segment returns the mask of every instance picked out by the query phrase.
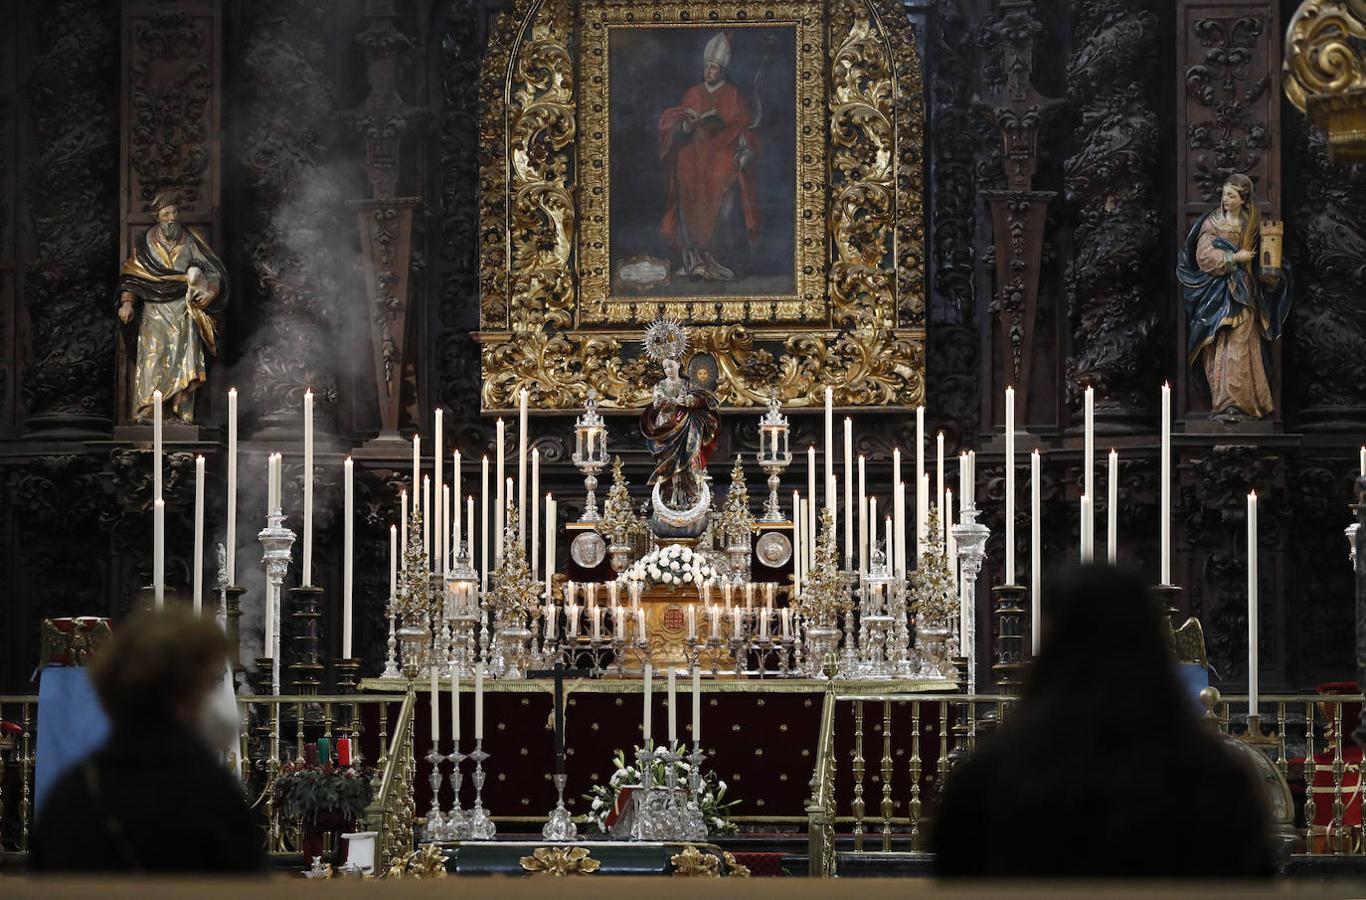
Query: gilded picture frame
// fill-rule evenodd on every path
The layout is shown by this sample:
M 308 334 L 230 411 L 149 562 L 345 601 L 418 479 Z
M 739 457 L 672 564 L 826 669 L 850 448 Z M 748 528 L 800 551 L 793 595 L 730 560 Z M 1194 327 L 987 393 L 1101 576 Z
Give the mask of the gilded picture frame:
M 786 407 L 812 407 L 834 386 L 836 405 L 910 408 L 924 400 L 923 102 L 920 62 L 913 33 L 897 0 L 770 0 L 762 3 L 521 0 L 499 17 L 484 64 L 482 125 L 480 331 L 483 409 L 510 410 L 521 387 L 537 410 L 580 408 L 591 389 L 604 411 L 638 409 L 648 403 L 656 373 L 638 351 L 643 327 L 661 314 L 674 314 L 691 326 L 693 349 L 715 360 L 716 388 L 723 409 L 762 407 L 775 392 Z M 668 206 L 649 181 L 636 181 L 613 206 L 613 152 L 618 154 L 617 185 L 628 182 L 639 167 L 659 166 L 669 116 L 706 82 L 700 56 L 714 53 L 718 33 L 736 53 L 735 77 L 768 105 L 765 129 L 741 147 L 759 150 L 752 190 L 766 210 L 789 203 L 793 221 L 748 235 L 748 267 L 735 267 L 730 279 L 719 248 L 712 261 L 684 242 L 648 244 L 670 229 L 659 224 Z M 613 33 L 630 38 L 618 49 L 618 70 L 634 90 L 617 96 L 617 120 L 613 119 L 612 69 Z M 790 122 L 779 113 L 788 99 L 771 73 L 785 73 L 790 84 Z M 680 218 L 695 223 L 708 208 L 678 204 Z M 790 284 L 783 281 L 783 241 L 790 232 Z M 790 164 L 791 196 L 772 189 Z M 791 159 L 782 158 L 784 134 L 772 129 L 791 128 Z M 635 220 L 615 233 L 612 212 Z M 626 95 L 635 105 L 634 119 L 619 112 Z M 678 278 L 668 290 L 657 290 L 660 278 Z M 646 173 L 662 186 L 669 171 Z M 659 54 L 654 74 L 641 60 Z M 632 266 L 630 284 L 622 279 L 623 266 Z M 623 169 L 620 154 L 635 141 Z M 771 237 L 766 249 L 754 252 L 759 240 Z

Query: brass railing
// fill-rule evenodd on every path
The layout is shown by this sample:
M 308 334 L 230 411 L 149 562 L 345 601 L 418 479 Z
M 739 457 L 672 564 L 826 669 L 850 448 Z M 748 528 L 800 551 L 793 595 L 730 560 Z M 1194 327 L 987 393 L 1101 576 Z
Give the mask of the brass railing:
M 0 721 L 7 721 L 19 725 L 19 734 L 0 733 L 0 852 L 28 851 L 33 814 L 33 785 L 36 738 L 37 695 L 0 695 Z M 17 798 L 10 788 L 11 784 L 16 784 Z
M 1015 698 L 1000 695 L 844 694 L 831 689 L 825 697 L 808 806 L 809 870 L 812 876 L 831 876 L 838 870 L 839 851 L 868 854 L 928 850 L 926 841 L 931 813 L 955 764 L 974 748 L 979 734 L 1008 720 Z M 1364 696 L 1261 695 L 1256 735 L 1248 735 L 1246 697 L 1222 696 L 1207 715 L 1220 730 L 1248 741 L 1264 753 L 1288 783 L 1305 783 L 1303 810 L 1295 810 L 1295 825 L 1307 854 L 1366 854 L 1361 823 L 1360 751 L 1343 727 L 1344 706 L 1364 704 Z M 838 777 L 843 793 L 835 791 Z
M 229 759 L 229 766 L 240 771 L 249 802 L 259 808 L 267 829 L 267 847 L 273 851 L 287 849 L 289 829 L 275 806 L 275 779 L 283 763 L 305 757 L 304 745 L 319 738 L 352 737 L 354 763 L 365 762 L 364 747 L 376 753 L 375 798 L 365 814 L 364 828 L 380 832 L 377 866 L 411 848 L 413 813 L 412 789 L 415 761 L 413 749 L 413 695 L 396 693 L 337 696 L 238 696 L 241 730 L 238 757 Z M 37 695 L 4 695 L 0 697 L 0 719 L 19 725 L 19 734 L 0 734 L 0 852 L 26 852 L 29 848 L 33 814 L 34 768 L 37 732 Z M 363 740 L 367 718 L 375 722 L 375 741 Z
M 291 839 L 292 826 L 275 806 L 275 782 L 283 764 L 306 758 L 305 747 L 319 738 L 352 738 L 352 764 L 365 764 L 365 724 L 367 711 L 374 710 L 375 796 L 365 815 L 364 828 L 379 831 L 381 839 L 406 833 L 411 842 L 412 800 L 396 804 L 394 791 L 411 794 L 413 758 L 412 735 L 413 693 L 316 696 L 292 695 L 239 696 L 240 756 L 246 762 L 242 774 L 249 801 L 260 810 L 267 829 L 267 849 L 273 852 L 297 849 L 298 843 Z M 382 827 L 373 814 L 378 804 L 390 812 Z M 389 857 L 383 854 L 393 847 L 392 839 L 378 854 L 377 867 Z M 389 723 L 397 708 L 392 732 Z

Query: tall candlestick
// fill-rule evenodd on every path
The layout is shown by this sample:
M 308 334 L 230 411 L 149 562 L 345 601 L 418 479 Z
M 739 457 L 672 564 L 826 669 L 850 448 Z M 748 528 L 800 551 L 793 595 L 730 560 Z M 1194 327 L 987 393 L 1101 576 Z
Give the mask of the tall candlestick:
M 441 500 L 438 506 L 438 512 L 441 517 L 441 537 L 438 543 L 439 564 L 433 568 L 443 576 L 448 575 L 450 570 L 448 550 L 449 546 L 446 525 L 450 520 L 451 498 L 450 485 L 442 485 L 440 489 Z
M 1360 462 L 1359 477 L 1366 478 L 1366 446 L 1363 446 L 1360 451 Z
M 801 520 L 801 504 L 799 492 L 794 490 L 793 495 L 793 566 L 792 597 L 796 597 L 800 594 L 803 572 L 803 541 L 804 526 Z
M 452 552 L 457 558 L 464 541 L 463 533 L 464 523 L 469 521 L 468 517 L 462 516 L 462 489 L 461 466 L 462 458 L 459 450 L 455 450 L 453 454 L 452 471 L 452 484 L 453 512 L 454 517 L 452 535 Z
M 894 542 L 889 548 L 893 553 L 894 559 L 892 570 L 895 578 L 899 580 L 905 577 L 908 570 L 906 555 L 905 528 L 906 519 L 905 514 L 905 482 L 895 481 L 893 485 L 893 498 Z
M 153 576 L 154 596 L 156 608 L 160 609 L 164 603 L 164 517 L 165 505 L 164 500 L 157 498 L 154 502 L 154 549 Z
M 865 549 L 870 558 L 875 554 L 878 544 L 879 535 L 877 525 L 878 521 L 877 512 L 877 499 L 874 495 L 868 499 L 868 503 L 869 543 Z M 884 551 L 884 558 L 890 568 L 890 560 L 886 554 L 890 552 L 890 548 Z
M 928 472 L 921 474 L 921 482 L 916 493 L 917 517 L 920 525 L 919 548 L 923 554 L 928 535 L 928 517 L 930 493 L 930 476 Z
M 1032 655 L 1038 656 L 1041 631 L 1041 506 L 1041 457 L 1037 449 L 1031 453 L 1031 595 L 1032 612 L 1031 619 L 1032 643 Z
M 557 518 L 557 504 L 552 494 L 546 494 L 546 530 L 545 553 L 545 585 L 546 599 L 548 603 L 552 601 L 553 578 L 555 569 L 555 530 Z
M 389 597 L 391 601 L 396 597 L 397 589 L 397 576 L 398 542 L 397 526 L 391 524 L 389 529 L 390 545 Z
M 495 461 L 496 483 L 495 509 L 493 514 L 494 544 L 494 554 L 493 561 L 495 566 L 501 563 L 503 552 L 504 517 L 508 498 L 505 492 L 505 450 L 504 446 L 505 436 L 505 427 L 503 419 L 499 418 L 496 423 L 496 440 Z
M 646 749 L 650 749 L 652 741 L 652 687 L 653 671 L 651 663 L 645 662 L 643 669 L 643 720 L 642 724 L 643 738 L 643 743 Z
M 490 515 L 489 502 L 489 461 L 487 455 L 483 455 L 481 466 L 481 481 L 479 518 L 480 526 L 480 560 L 481 590 L 487 593 L 489 582 L 489 519 Z
M 452 665 L 451 669 L 452 685 L 451 706 L 450 713 L 452 728 L 453 749 L 458 750 L 459 743 L 461 738 L 460 715 L 460 667 Z
M 1161 436 L 1160 511 L 1160 583 L 1165 586 L 1171 584 L 1171 415 L 1170 407 L 1171 394 L 1169 385 L 1164 383 L 1162 387 L 1161 400 L 1162 413 Z M 1366 467 L 1366 457 L 1362 463 Z
M 844 536 L 846 569 L 853 569 L 854 533 L 853 476 L 852 451 L 853 445 L 852 418 L 846 417 L 844 424 L 844 499 L 845 521 Z
M 475 501 L 472 493 L 466 496 L 466 511 L 465 522 L 468 523 L 465 540 L 468 542 L 469 560 L 472 566 L 473 563 L 473 545 L 472 541 L 473 529 L 473 524 L 475 517 Z
M 482 662 L 475 665 L 475 738 L 476 742 L 482 741 L 484 732 L 484 712 L 483 708 L 484 698 L 484 666 Z
M 833 399 L 833 388 L 826 385 L 824 392 L 824 434 L 825 478 L 824 485 L 827 489 L 826 506 L 833 512 L 835 504 L 835 498 L 831 496 L 828 490 L 834 476 Z
M 430 723 L 431 741 L 434 747 L 438 742 L 440 733 L 439 694 L 438 673 L 439 667 L 433 663 L 430 674 Z
M 267 459 L 268 466 L 267 481 L 267 515 L 272 514 L 276 506 L 275 487 L 275 453 L 269 453 Z
M 691 668 L 692 730 L 692 745 L 696 749 L 701 747 L 701 707 L 700 684 L 700 668 L 695 662 Z
M 235 563 L 237 508 L 237 388 L 230 388 L 228 392 L 228 449 L 227 472 L 227 525 L 226 548 L 226 571 L 228 584 L 235 585 Z
M 915 482 L 918 488 L 921 478 L 925 473 L 925 407 L 921 405 L 916 408 L 916 452 L 915 456 L 916 472 Z
M 419 491 L 421 472 L 420 439 L 420 435 L 415 434 L 413 438 L 412 461 L 412 480 L 414 499 L 414 503 L 419 502 L 420 498 Z
M 304 448 L 303 471 L 303 544 L 301 570 L 301 584 L 305 587 L 311 586 L 312 565 L 313 483 L 313 393 L 309 388 L 304 395 Z
M 431 540 L 432 505 L 431 485 L 429 476 L 422 476 L 422 510 L 423 532 L 422 538 L 424 555 L 430 560 L 432 551 Z
M 434 466 L 433 470 L 434 496 L 437 502 L 434 532 L 436 539 L 436 557 L 432 561 L 432 571 L 444 576 L 448 569 L 447 559 L 449 506 L 446 499 L 443 465 L 443 409 L 437 408 L 434 412 L 435 423 L 434 427 L 433 444 Z
M 1118 497 L 1118 458 L 1116 449 L 1110 449 L 1108 463 L 1107 494 L 1107 560 L 1110 565 L 1115 565 L 1117 561 L 1117 519 Z
M 884 533 L 886 546 L 890 548 L 894 546 L 893 537 L 893 517 L 887 516 L 884 521 L 885 525 Z
M 859 502 L 858 515 L 859 571 L 867 573 L 868 569 L 868 526 L 865 457 L 861 454 L 858 459 L 858 498 Z
M 527 523 L 526 494 L 528 455 L 528 393 L 525 387 L 519 390 L 519 431 L 518 454 L 517 503 L 519 530 L 519 543 L 523 549 L 526 545 Z M 533 492 L 533 498 L 539 495 Z
M 1258 546 L 1257 499 L 1255 491 L 1250 491 L 1247 500 L 1247 586 L 1248 608 L 1247 612 L 1248 632 L 1248 679 L 1249 717 L 1258 717 L 1258 676 L 1259 672 L 1258 649 Z
M 154 390 L 153 395 L 154 427 L 154 490 L 153 497 L 154 501 L 163 498 L 163 451 L 162 394 L 160 390 Z
M 936 508 L 942 510 L 942 503 L 944 487 L 944 432 L 938 431 L 936 440 L 937 446 L 936 469 L 935 496 L 934 504 Z
M 539 529 L 540 515 L 540 499 L 539 450 L 532 448 L 531 453 L 531 496 L 532 500 L 531 521 L 531 546 L 532 572 L 533 578 L 538 577 L 539 570 L 540 533 Z
M 668 719 L 668 734 L 669 744 L 671 748 L 677 745 L 677 713 L 676 670 L 671 666 L 667 671 Z
M 889 498 L 889 509 L 894 510 L 897 506 L 896 494 L 898 485 L 903 483 L 901 449 L 894 445 L 892 457 L 892 471 L 891 486 L 892 494 Z M 895 546 L 890 544 L 885 548 L 886 560 L 889 572 L 895 573 L 901 569 L 904 563 L 897 555 Z M 918 558 L 923 549 L 917 540 L 916 549 Z M 899 527 L 904 527 L 905 523 L 904 518 L 899 521 Z M 877 528 L 876 518 L 872 527 Z M 902 502 L 904 511 L 904 498 Z
M 401 535 L 400 548 L 400 556 L 406 556 L 408 539 L 408 497 L 406 489 L 400 489 L 400 517 L 399 526 Z
M 1094 387 L 1088 386 L 1084 393 L 1084 458 L 1083 462 L 1084 478 L 1084 494 L 1089 498 L 1095 498 L 1094 477 Z
M 816 489 L 816 449 L 814 444 L 808 447 L 808 511 L 814 514 L 807 517 L 807 522 L 810 542 L 813 546 L 817 539 L 817 517 L 814 513 L 817 507 L 817 502 L 818 495 Z
M 198 615 L 202 612 L 203 590 L 204 506 L 205 459 L 204 455 L 196 455 L 196 485 L 194 519 L 193 593 L 192 600 L 194 613 Z
M 1015 550 L 1015 390 L 1008 386 L 1005 391 L 1005 575 L 1007 584 L 1016 585 Z
M 956 538 L 952 529 L 954 518 L 954 509 L 953 490 L 945 488 L 945 520 L 948 525 L 945 542 L 945 552 L 956 593 L 959 589 L 959 574 L 958 561 L 959 557 Z
M 1092 549 L 1089 542 L 1089 535 L 1087 526 L 1091 511 L 1090 496 L 1083 494 L 1080 500 L 1080 562 L 1085 563 L 1092 562 Z

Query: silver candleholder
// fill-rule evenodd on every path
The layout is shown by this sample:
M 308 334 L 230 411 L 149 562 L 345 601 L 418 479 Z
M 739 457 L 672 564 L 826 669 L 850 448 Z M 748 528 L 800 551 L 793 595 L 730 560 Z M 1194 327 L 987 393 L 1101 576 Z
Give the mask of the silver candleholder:
M 975 505 L 962 508 L 960 523 L 953 526 L 953 533 L 957 544 L 962 576 L 960 602 L 960 625 L 959 629 L 960 651 L 967 660 L 968 678 L 968 694 L 975 694 L 976 682 L 975 637 L 975 588 L 977 579 L 986 555 L 986 543 L 991 530 L 976 521 L 979 512 Z
M 476 739 L 475 749 L 467 757 L 474 762 L 474 770 L 472 774 L 472 780 L 475 790 L 474 803 L 466 817 L 467 824 L 466 829 L 468 840 L 492 840 L 496 834 L 496 827 L 491 818 L 488 810 L 482 805 L 482 790 L 486 776 L 482 765 L 490 756 L 482 750 L 482 739 Z
M 469 825 L 468 816 L 461 806 L 461 791 L 463 780 L 461 766 L 467 756 L 459 751 L 458 741 L 453 746 L 453 752 L 447 757 L 452 763 L 450 779 L 452 785 L 453 799 L 452 806 L 446 817 L 446 823 L 448 840 L 461 840 L 467 837 Z
M 597 477 L 608 464 L 606 420 L 597 411 L 597 392 L 590 389 L 586 402 L 585 411 L 575 422 L 575 449 L 570 457 L 585 479 L 586 497 L 584 511 L 578 520 L 582 523 L 597 523 L 601 517 L 597 507 L 596 498 Z
M 397 665 L 397 653 L 396 622 L 394 614 L 394 598 L 391 597 L 389 605 L 390 613 L 387 643 L 386 664 L 382 677 L 398 679 L 402 677 Z
M 557 802 L 555 807 L 549 814 L 545 825 L 542 830 L 543 837 L 547 840 L 554 841 L 576 841 L 578 837 L 577 829 L 570 814 L 564 804 L 564 790 L 568 777 L 563 773 L 558 773 L 553 776 L 553 780 L 557 793 Z
M 280 680 L 281 646 L 280 638 L 282 585 L 290 563 L 292 546 L 296 538 L 295 533 L 284 526 L 285 517 L 277 507 L 267 517 L 267 526 L 258 533 L 258 538 L 262 546 L 267 586 L 266 601 L 273 611 L 273 622 L 272 633 L 264 637 L 265 644 L 270 651 L 272 662 L 271 683 L 273 695 L 280 695 Z
M 770 396 L 767 413 L 760 419 L 760 448 L 757 458 L 758 464 L 768 477 L 767 482 L 769 493 L 760 521 L 766 523 L 776 523 L 786 521 L 779 504 L 778 492 L 781 473 L 793 462 L 789 444 L 790 432 L 789 421 L 781 412 L 778 395 L 775 390 Z
M 439 805 L 440 788 L 444 780 L 440 767 L 446 758 L 438 749 L 435 740 L 424 758 L 432 766 L 429 778 L 432 794 L 432 798 L 424 831 L 424 841 L 429 842 L 441 841 L 448 838 L 447 824 Z

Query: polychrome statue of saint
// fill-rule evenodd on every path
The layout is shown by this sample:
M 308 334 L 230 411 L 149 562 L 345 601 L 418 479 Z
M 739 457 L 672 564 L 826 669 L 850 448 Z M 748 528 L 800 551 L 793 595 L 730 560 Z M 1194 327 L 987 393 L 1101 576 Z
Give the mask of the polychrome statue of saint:
M 645 342 L 646 352 L 662 364 L 666 375 L 654 386 L 651 404 L 641 414 L 640 429 L 656 464 L 649 483 L 656 486 L 655 495 L 672 511 L 677 512 L 705 506 L 700 501 L 707 495 L 706 466 L 717 445 L 719 426 L 718 401 L 713 393 L 693 385 L 680 369 L 680 360 L 686 348 L 686 330 L 677 322 L 662 319 L 648 328 Z
M 658 122 L 659 157 L 666 172 L 666 211 L 661 224 L 661 236 L 681 254 L 679 273 L 695 280 L 726 282 L 735 280 L 761 227 L 760 205 L 750 167 L 760 151 L 754 129 L 760 123 L 738 88 L 726 78 L 731 56 L 731 41 L 724 31 L 715 35 L 704 48 L 702 81 L 688 88 L 678 105 L 664 110 Z
M 1199 384 L 1210 393 L 1211 418 L 1230 422 L 1268 416 L 1274 408 L 1270 379 L 1272 342 L 1279 338 L 1290 307 L 1290 271 L 1280 263 L 1280 225 L 1262 222 L 1249 177 L 1241 174 L 1230 175 L 1222 189 L 1220 206 L 1202 215 L 1189 232 L 1179 255 L 1177 273 L 1183 291 L 1188 325 L 1188 362 Z M 1271 227 L 1273 235 L 1263 248 L 1263 231 Z
M 207 356 L 217 354 L 221 320 L 228 293 L 224 266 L 201 235 L 180 223 L 178 196 L 162 193 L 151 204 L 158 221 L 136 238 L 131 255 L 120 270 L 117 316 L 127 326 L 137 318 L 138 338 L 131 399 L 131 416 L 138 423 L 152 420 L 155 392 L 159 390 L 170 418 L 187 424 L 194 421 L 195 392 L 207 379 Z

